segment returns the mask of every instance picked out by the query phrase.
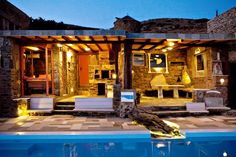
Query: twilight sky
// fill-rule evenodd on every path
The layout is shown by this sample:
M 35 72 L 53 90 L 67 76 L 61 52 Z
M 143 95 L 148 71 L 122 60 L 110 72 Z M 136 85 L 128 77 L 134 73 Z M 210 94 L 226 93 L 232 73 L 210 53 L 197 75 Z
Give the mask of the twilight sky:
M 58 22 L 62 22 L 70 24 L 74 24 L 82 26 L 101 28 L 109 28 L 113 27 L 113 22 L 115 21 L 115 17 L 122 17 L 128 15 L 140 21 L 156 18 L 206 18 L 210 19 L 214 18 L 217 8 L 220 14 L 231 8 L 236 6 L 236 0 L 8 0 L 13 4 L 23 11 L 31 17 L 36 18 L 41 17 L 48 20 L 54 20 Z

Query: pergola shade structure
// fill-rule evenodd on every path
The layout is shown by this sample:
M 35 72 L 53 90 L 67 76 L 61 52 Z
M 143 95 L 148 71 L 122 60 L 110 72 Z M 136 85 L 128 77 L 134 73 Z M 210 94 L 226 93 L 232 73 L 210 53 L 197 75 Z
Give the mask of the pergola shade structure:
M 236 34 L 175 34 L 169 33 L 165 34 L 151 33 L 126 33 L 125 31 L 105 30 L 92 30 L 87 31 L 67 30 L 39 30 L 35 31 L 31 30 L 17 30 L 13 31 L 0 31 L 0 36 L 9 38 L 14 39 L 16 43 L 23 47 L 32 46 L 36 46 L 39 48 L 44 49 L 48 47 L 47 45 L 58 44 L 62 45 L 69 48 L 75 52 L 79 55 L 96 55 L 100 52 L 106 51 L 110 53 L 108 57 L 113 57 L 115 66 L 114 72 L 118 76 L 120 70 L 122 70 L 124 75 L 122 79 L 124 86 L 122 87 L 129 89 L 133 88 L 132 82 L 133 78 L 132 73 L 132 52 L 136 51 L 142 51 L 145 53 L 152 53 L 153 51 L 162 53 L 166 53 L 168 51 L 173 51 L 186 50 L 192 47 L 227 47 L 227 45 L 236 40 Z M 119 52 L 124 51 L 124 64 L 123 68 L 124 69 L 119 69 L 120 65 L 118 65 Z M 116 84 L 120 81 L 116 78 Z

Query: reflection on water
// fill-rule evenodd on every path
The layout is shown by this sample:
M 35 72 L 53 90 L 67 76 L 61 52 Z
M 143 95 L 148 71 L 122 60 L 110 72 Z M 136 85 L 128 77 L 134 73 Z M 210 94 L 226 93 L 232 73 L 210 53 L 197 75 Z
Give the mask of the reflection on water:
M 5 141 L 0 143 L 0 156 L 9 157 L 182 157 L 186 156 L 197 157 L 227 157 L 236 156 L 236 141 L 206 141 L 174 140 L 157 140 L 141 142 L 136 142 L 127 140 L 123 139 L 125 140 L 115 141 L 111 140 L 105 141 L 100 140 L 99 142 L 91 141 L 87 142 L 73 141 L 48 141 L 44 140 L 38 141 L 34 141 L 30 140 L 24 141 L 17 140 L 13 141 Z

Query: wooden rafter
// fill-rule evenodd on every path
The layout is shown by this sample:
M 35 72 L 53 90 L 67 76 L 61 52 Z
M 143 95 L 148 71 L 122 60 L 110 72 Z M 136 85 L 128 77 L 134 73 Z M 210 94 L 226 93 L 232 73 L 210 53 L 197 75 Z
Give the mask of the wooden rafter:
M 108 50 L 111 51 L 111 47 L 110 44 L 107 44 Z M 108 42 L 108 40 L 106 36 L 103 36 L 105 42 Z
M 148 39 L 137 49 L 139 50 L 143 49 L 147 44 L 145 44 L 150 42 L 150 39 Z
M 47 40 L 39 36 L 35 36 L 35 40 L 36 39 L 44 41 L 48 41 Z
M 61 37 L 66 41 L 71 41 L 68 37 L 64 36 Z
M 55 37 L 49 36 L 48 37 L 48 38 L 53 40 L 53 42 L 58 42 L 58 41 Z M 48 41 L 47 40 L 47 42 L 48 42 Z
M 79 51 L 74 49 L 72 46 L 66 45 L 66 46 L 76 52 L 80 52 Z
M 98 48 L 100 51 L 104 51 L 103 50 L 99 44 L 95 43 L 95 44 Z M 93 37 L 91 36 L 89 36 L 89 37 L 91 41 L 95 41 Z
M 147 50 L 152 50 L 153 49 L 157 46 L 163 44 L 165 42 L 165 38 L 164 40 L 159 41 L 161 42 L 156 43 L 150 48 Z

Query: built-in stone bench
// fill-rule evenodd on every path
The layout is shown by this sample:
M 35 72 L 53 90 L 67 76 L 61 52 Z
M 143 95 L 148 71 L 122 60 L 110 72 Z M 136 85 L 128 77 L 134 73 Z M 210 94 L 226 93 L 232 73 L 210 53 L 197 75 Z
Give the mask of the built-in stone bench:
M 114 112 L 113 105 L 113 98 L 75 98 L 75 106 L 74 111 L 83 112 Z
M 225 112 L 230 110 L 230 108 L 223 105 L 223 98 L 221 97 L 206 97 L 205 99 L 206 109 L 210 111 L 212 113 L 218 113 Z
M 28 111 L 28 114 L 31 115 L 47 115 L 52 113 L 54 106 L 54 98 L 52 97 L 31 97 L 30 100 L 30 107 Z
M 205 103 L 199 102 L 188 102 L 190 103 L 186 103 L 186 108 L 189 113 L 195 115 L 204 115 L 209 113 L 210 112 L 206 110 Z

